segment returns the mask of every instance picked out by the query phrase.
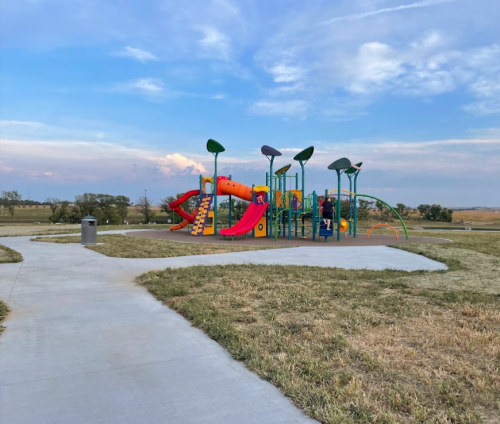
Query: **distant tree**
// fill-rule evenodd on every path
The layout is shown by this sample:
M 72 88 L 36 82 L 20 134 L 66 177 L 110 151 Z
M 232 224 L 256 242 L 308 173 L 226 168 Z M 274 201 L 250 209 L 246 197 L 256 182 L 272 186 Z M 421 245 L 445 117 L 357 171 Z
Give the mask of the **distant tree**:
M 234 206 L 233 208 L 234 212 L 234 216 L 236 220 L 241 220 L 241 219 L 243 215 L 246 211 L 248 207 L 249 204 L 250 203 L 244 200 L 237 200 L 234 202 Z
M 117 195 L 114 200 L 114 204 L 116 209 L 117 214 L 120 218 L 122 224 L 125 220 L 127 216 L 128 212 L 128 206 L 130 206 L 130 200 L 128 197 L 121 195 Z
M 365 199 L 359 199 L 358 201 L 357 214 L 357 219 L 364 220 L 365 220 L 369 219 L 370 215 L 369 214 L 369 210 L 374 203 L 373 201 L 363 200 Z
M 54 217 L 56 210 L 58 209 L 61 202 L 60 199 L 52 197 L 51 198 L 47 198 L 45 202 L 49 204 L 49 207 L 52 213 L 52 217 Z
M 9 212 L 11 215 L 12 219 L 14 219 L 15 209 L 22 199 L 22 196 L 15 190 L 11 191 L 2 191 L 2 204 L 7 207 Z
M 422 204 L 418 206 L 417 209 L 422 218 L 425 219 L 430 220 L 431 218 L 430 209 L 431 211 L 431 206 L 427 204 Z
M 49 217 L 49 221 L 53 223 L 61 222 L 68 223 L 75 223 L 69 208 L 69 202 L 67 201 L 63 201 L 58 204 L 58 206 L 54 211 L 51 217 Z
M 440 221 L 447 222 L 452 222 L 453 212 L 453 211 L 446 208 L 444 208 L 441 213 L 440 217 Z
M 433 204 L 430 209 L 429 213 L 430 215 L 430 219 L 434 221 L 439 221 L 441 217 L 442 212 L 442 208 L 441 205 Z
M 395 210 L 397 211 L 400 216 L 403 216 L 405 211 L 407 208 L 407 206 L 406 205 L 402 203 L 397 203 L 396 206 Z
M 154 218 L 155 214 L 155 213 L 152 209 L 152 204 L 149 198 L 145 195 L 146 196 L 142 196 L 136 201 L 135 205 L 137 210 L 140 214 L 144 215 L 144 219 L 145 223 L 149 223 Z
M 84 193 L 83 195 L 79 195 L 75 196 L 75 203 L 78 207 L 83 218 L 84 217 L 90 215 L 95 216 L 97 219 L 99 214 L 97 211 L 98 207 L 97 195 L 93 193 Z
M 117 212 L 115 205 L 115 196 L 110 195 L 106 194 L 96 194 L 96 200 L 98 209 L 97 218 L 99 216 L 101 225 L 106 224 L 120 224 L 120 218 Z
M 375 204 L 376 209 L 380 212 L 380 218 L 383 218 L 384 216 L 384 211 L 386 208 L 385 204 L 382 202 L 378 200 L 377 200 Z

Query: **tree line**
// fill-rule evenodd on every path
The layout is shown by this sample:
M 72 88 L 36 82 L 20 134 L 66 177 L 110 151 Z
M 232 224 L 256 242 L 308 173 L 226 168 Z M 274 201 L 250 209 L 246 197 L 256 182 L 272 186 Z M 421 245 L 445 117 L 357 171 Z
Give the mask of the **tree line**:
M 6 207 L 14 220 L 15 207 L 23 205 L 49 205 L 52 214 L 49 218 L 50 222 L 79 223 L 84 216 L 93 215 L 100 224 L 117 224 L 124 223 L 128 214 L 128 207 L 132 205 L 129 198 L 123 195 L 116 196 L 105 194 L 86 193 L 75 196 L 74 203 L 56 198 L 47 198 L 45 202 L 25 201 L 17 191 L 3 191 L 0 200 L 0 205 Z M 397 203 L 395 209 L 402 218 L 410 218 L 417 213 L 422 219 L 441 222 L 452 222 L 453 211 L 438 204 L 421 204 L 415 209 L 402 203 Z M 377 210 L 379 219 L 388 220 L 396 218 L 395 214 L 383 202 L 358 199 L 357 217 L 361 220 L 368 220 L 371 216 L 370 210 Z M 240 220 L 248 206 L 249 202 L 238 199 L 227 199 L 218 205 L 221 211 L 228 210 L 230 206 L 235 220 Z M 152 222 L 156 215 L 151 199 L 144 195 L 137 200 L 134 205 L 139 213 L 143 216 L 146 223 Z M 174 196 L 166 196 L 159 201 L 160 213 L 167 213 L 167 218 L 174 219 L 173 213 L 168 205 L 181 197 L 185 193 L 178 193 Z M 199 203 L 199 196 L 193 196 L 185 201 L 182 206 L 187 213 L 193 213 Z M 352 214 L 352 204 L 347 200 L 341 200 L 341 217 L 348 219 L 351 211 Z

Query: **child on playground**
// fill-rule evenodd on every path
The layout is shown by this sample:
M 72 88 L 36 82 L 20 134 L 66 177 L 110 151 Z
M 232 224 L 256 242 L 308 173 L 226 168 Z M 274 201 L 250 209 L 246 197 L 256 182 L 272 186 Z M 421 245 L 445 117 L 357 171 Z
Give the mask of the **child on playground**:
M 333 204 L 330 197 L 326 197 L 328 198 L 323 202 L 322 207 L 322 213 L 323 221 L 327 226 L 327 230 L 330 230 L 330 226 L 331 222 L 333 219 Z

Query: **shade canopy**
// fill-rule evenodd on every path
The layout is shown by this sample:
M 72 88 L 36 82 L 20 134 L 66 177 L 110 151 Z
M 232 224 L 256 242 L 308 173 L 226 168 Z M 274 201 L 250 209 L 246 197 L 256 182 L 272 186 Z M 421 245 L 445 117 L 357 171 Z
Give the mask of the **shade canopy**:
M 283 155 L 277 150 L 269 146 L 265 145 L 261 147 L 261 151 L 263 155 L 268 156 L 279 156 Z
M 351 167 L 351 161 L 347 158 L 342 158 L 335 161 L 331 164 L 328 167 L 329 170 L 345 170 Z
M 211 139 L 210 138 L 207 142 L 207 150 L 211 153 L 220 153 L 225 151 L 225 149 L 220 143 L 215 140 Z
M 361 170 L 362 162 L 360 162 L 355 165 L 351 165 L 351 167 L 346 170 L 345 173 L 348 174 L 352 174 L 356 172 L 357 171 Z
M 291 165 L 292 164 L 287 164 L 289 165 L 284 166 L 275 172 L 275 175 L 279 176 L 285 173 L 290 169 Z
M 314 152 L 314 146 L 311 146 L 303 150 L 294 157 L 293 159 L 297 161 L 303 162 L 307 162 L 312 156 Z

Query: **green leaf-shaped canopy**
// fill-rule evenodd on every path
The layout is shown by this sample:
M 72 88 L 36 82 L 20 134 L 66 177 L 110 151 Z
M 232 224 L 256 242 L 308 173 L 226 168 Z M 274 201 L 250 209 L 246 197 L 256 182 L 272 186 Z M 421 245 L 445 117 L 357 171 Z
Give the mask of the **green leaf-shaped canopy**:
M 314 146 L 310 146 L 299 153 L 293 158 L 294 160 L 302 162 L 306 162 L 312 157 L 314 150 Z
M 352 166 L 345 171 L 346 174 L 352 174 L 359 170 L 361 170 L 362 162 L 360 162 L 355 165 L 356 166 Z
M 210 138 L 207 142 L 207 150 L 211 153 L 220 153 L 225 151 L 225 149 L 220 143 L 215 140 L 211 139 Z
M 334 170 L 345 170 L 351 167 L 351 161 L 347 158 L 342 158 L 335 161 L 327 167 L 329 168 L 327 169 Z

